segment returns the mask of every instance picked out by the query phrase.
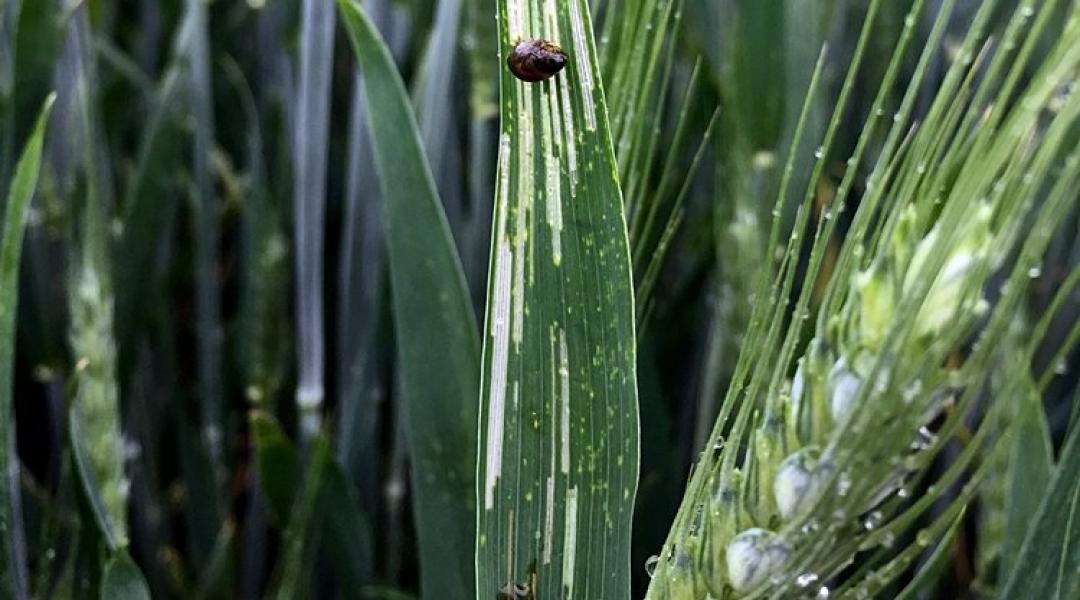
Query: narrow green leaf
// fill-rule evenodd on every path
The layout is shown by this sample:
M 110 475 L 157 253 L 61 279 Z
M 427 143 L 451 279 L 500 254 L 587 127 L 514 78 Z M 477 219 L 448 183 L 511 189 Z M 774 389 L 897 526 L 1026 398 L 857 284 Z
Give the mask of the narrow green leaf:
M 1062 450 L 1060 462 L 1046 491 L 1024 539 L 1023 544 L 1010 569 L 1000 597 L 1005 600 L 1036 598 L 1048 600 L 1064 600 L 1076 598 L 1080 588 L 1080 432 L 1074 429 Z
M 308 440 L 321 429 L 321 412 L 324 399 L 324 337 L 323 266 L 326 201 L 326 180 L 333 43 L 335 29 L 333 5 L 325 0 L 302 0 L 301 6 L 298 79 L 294 136 L 293 175 L 294 241 L 297 285 L 296 312 L 298 377 L 296 391 L 296 400 L 302 439 Z
M 376 166 L 383 198 L 394 318 L 402 386 L 406 402 L 416 520 L 420 549 L 421 587 L 426 597 L 465 598 L 473 595 L 473 569 L 467 549 L 473 547 L 476 432 L 476 401 L 479 367 L 479 342 L 460 264 L 423 150 L 407 93 L 386 46 L 365 13 L 354 0 L 339 0 L 339 7 L 361 69 Z
M 233 575 L 235 571 L 235 556 L 236 528 L 233 521 L 226 521 L 222 527 L 212 551 L 198 577 L 195 595 L 196 600 L 229 597 L 229 592 L 233 587 Z
M 919 567 L 911 581 L 905 585 L 903 589 L 897 596 L 896 600 L 910 600 L 915 598 L 924 597 L 926 593 L 931 592 L 934 585 L 948 566 L 951 560 L 955 537 L 963 522 L 963 513 L 962 510 L 934 549 Z
M 27 143 L 33 123 L 29 118 L 40 106 L 43 100 L 52 90 L 54 83 L 52 75 L 56 60 L 63 47 L 66 10 L 59 10 L 54 3 L 17 0 L 6 0 L 0 4 L 0 57 L 0 186 L 9 185 L 19 145 Z M 5 206 L 0 196 L 0 211 Z
M 296 482 L 300 479 L 301 471 L 299 459 L 296 449 L 287 438 L 273 418 L 263 412 L 253 412 L 250 418 L 250 423 L 260 484 L 266 496 L 271 514 L 279 526 L 284 526 L 287 522 L 296 490 Z
M 201 574 L 204 568 L 208 566 L 213 555 L 221 525 L 223 521 L 214 498 L 216 488 L 210 446 L 204 443 L 200 432 L 185 415 L 177 419 L 177 429 L 179 464 L 188 501 L 186 505 L 187 523 L 186 531 L 189 541 L 188 555 L 184 557 L 186 563 L 194 565 L 196 571 Z
M 141 572 L 125 551 L 120 551 L 108 561 L 105 567 L 101 588 L 100 599 L 105 600 L 149 600 L 151 596 L 146 582 Z
M 16 167 L 5 205 L 3 236 L 0 240 L 0 416 L 0 472 L 6 473 L 0 494 L 0 522 L 3 526 L 0 537 L 0 596 L 19 597 L 25 595 L 25 568 L 23 550 L 15 536 L 22 517 L 16 512 L 20 506 L 17 483 L 7 480 L 12 474 L 18 474 L 18 459 L 15 453 L 15 426 L 12 402 L 15 331 L 15 318 L 17 310 L 19 267 L 29 205 L 36 188 L 41 162 L 44 133 L 55 95 L 49 95 L 38 116 L 33 133 L 27 143 Z
M 175 143 L 178 127 L 175 117 L 183 87 L 180 67 L 174 65 L 169 68 L 161 79 L 153 99 L 153 108 L 142 129 L 138 153 L 133 172 L 125 187 L 122 209 L 123 232 L 115 245 L 113 273 L 116 313 L 126 317 L 115 322 L 119 369 L 121 373 L 127 372 L 133 360 L 134 334 L 144 322 L 148 308 L 145 301 L 146 274 L 152 269 L 153 254 L 142 250 L 153 245 L 155 239 L 160 236 L 166 220 L 174 216 L 171 205 L 170 186 L 170 174 L 177 171 L 181 148 Z
M 321 537 L 335 566 L 340 583 L 347 589 L 354 590 L 370 583 L 372 559 L 370 550 L 372 546 L 370 527 L 360 510 L 356 493 L 338 464 L 327 454 L 323 459 L 326 464 L 320 467 L 320 484 L 317 514 L 322 516 L 319 527 L 323 530 Z M 278 525 L 284 527 L 295 513 L 294 502 L 301 473 L 299 452 L 295 444 L 288 440 L 277 423 L 266 413 L 254 412 L 250 418 L 260 482 L 265 493 L 271 513 Z
M 197 206 L 195 213 L 194 273 L 195 277 L 195 317 L 197 373 L 201 434 L 206 443 L 216 485 L 220 489 L 212 497 L 198 499 L 207 504 L 206 511 L 215 516 L 221 512 L 220 469 L 223 463 L 222 441 L 225 437 L 223 418 L 224 405 L 222 385 L 221 304 L 216 277 L 215 262 L 219 252 L 218 200 L 213 185 L 212 159 L 215 127 L 208 17 L 206 4 L 200 0 L 184 0 L 186 35 L 180 36 L 178 47 L 179 53 L 187 63 L 189 106 L 193 124 L 192 147 L 192 168 Z M 215 530 L 220 519 L 214 519 Z
M 278 564 L 278 579 L 274 596 L 282 600 L 288 600 L 306 595 L 308 586 L 312 576 L 320 533 L 318 525 L 318 500 L 329 459 L 329 444 L 324 436 L 318 435 L 311 442 L 311 456 L 303 480 L 303 487 L 293 505 L 288 525 L 283 534 L 283 548 Z
M 1007 572 L 1020 553 L 1025 535 L 1033 522 L 1040 503 L 1045 496 L 1053 474 L 1054 466 L 1052 442 L 1041 398 L 1032 382 L 1030 386 L 1023 387 L 1020 411 L 1013 435 L 1008 475 L 1006 506 L 1006 533 L 1001 555 L 1002 572 Z
M 435 20 L 416 80 L 414 95 L 418 126 L 432 173 L 443 201 L 443 206 L 453 230 L 461 236 L 466 233 L 460 229 L 464 223 L 464 205 L 460 188 L 461 172 L 460 152 L 455 133 L 458 104 L 462 103 L 454 93 L 454 83 L 464 58 L 457 50 L 460 43 L 460 26 L 462 19 L 462 0 L 440 0 L 435 6 Z
M 371 583 L 374 560 L 372 554 L 373 540 L 370 526 L 361 511 L 357 509 L 359 502 L 356 492 L 338 463 L 330 460 L 324 479 L 320 506 L 328 532 L 324 535 L 325 545 L 335 565 L 339 583 L 344 589 L 354 590 Z
M 477 598 L 488 598 L 512 583 L 527 585 L 535 598 L 628 598 L 630 594 L 630 528 L 638 477 L 639 443 L 634 308 L 627 233 L 588 4 L 583 0 L 555 3 L 536 0 L 502 0 L 498 3 L 501 129 L 485 333 L 478 474 Z M 520 40 L 544 38 L 559 44 L 569 57 L 565 69 L 544 82 L 526 83 L 515 78 L 502 62 Z

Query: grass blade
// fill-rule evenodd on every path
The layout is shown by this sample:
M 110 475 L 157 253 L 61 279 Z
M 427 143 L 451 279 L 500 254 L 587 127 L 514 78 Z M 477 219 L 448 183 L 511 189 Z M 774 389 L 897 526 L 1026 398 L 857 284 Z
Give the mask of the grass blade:
M 456 134 L 456 115 L 460 114 L 457 105 L 461 103 L 454 91 L 461 59 L 457 51 L 462 11 L 462 0 L 438 0 L 431 35 L 421 64 L 414 93 L 418 124 L 428 160 L 447 214 L 447 219 L 459 240 L 464 241 L 464 198 L 460 187 L 461 163 Z M 465 251 L 463 242 L 458 247 Z
M 15 426 L 12 402 L 16 306 L 18 298 L 18 277 L 21 251 L 29 205 L 35 191 L 41 163 L 44 132 L 55 96 L 49 96 L 39 114 L 34 131 L 27 143 L 16 167 L 7 198 L 3 223 L 3 236 L 0 240 L 0 414 L 4 415 L 0 428 L 0 467 L 7 478 L 0 496 L 0 521 L 6 529 L 0 537 L 0 589 L 6 597 L 20 598 L 26 595 L 26 568 L 22 545 L 19 506 L 19 466 L 15 448 Z
M 329 458 L 328 442 L 324 437 L 318 436 L 310 440 L 311 456 L 302 480 L 303 486 L 293 504 L 288 524 L 283 533 L 283 543 L 282 557 L 278 562 L 277 582 L 274 597 L 284 600 L 306 596 L 313 573 L 317 547 L 321 533 L 318 527 L 318 499 Z
M 317 512 L 321 537 L 335 566 L 339 581 L 345 589 L 355 590 L 368 583 L 372 572 L 371 537 L 368 522 L 357 508 L 359 502 L 351 485 L 336 462 L 327 454 L 314 456 L 308 469 L 313 472 L 317 468 L 321 475 Z M 296 482 L 302 478 L 302 469 L 298 449 L 286 437 L 276 422 L 265 413 L 255 412 L 250 419 L 253 434 L 260 484 L 267 497 L 269 510 L 280 528 L 293 527 L 289 520 L 296 510 Z M 325 463 L 316 466 L 316 460 Z
M 536 598 L 627 598 L 630 594 L 630 520 L 637 487 L 639 443 L 634 312 L 627 232 L 588 5 L 582 0 L 559 3 L 536 0 L 507 0 L 498 3 L 500 65 L 519 39 L 544 38 L 559 43 L 569 56 L 565 70 L 541 83 L 523 83 L 502 67 L 500 81 L 501 129 L 481 396 L 481 458 L 478 467 L 478 539 L 476 559 L 478 597 L 487 597 L 512 584 L 525 585 Z
M 296 395 L 303 437 L 307 440 L 319 430 L 324 393 L 323 264 L 326 174 L 330 92 L 330 70 L 333 52 L 334 9 L 326 0 L 306 0 L 302 5 L 300 77 L 294 143 L 294 198 L 295 224 L 299 379 Z
M 259 481 L 266 498 L 270 515 L 279 526 L 283 527 L 287 524 L 296 490 L 295 482 L 301 479 L 303 471 L 298 453 L 279 426 L 272 418 L 259 412 L 254 412 L 250 418 L 256 466 L 260 474 Z
M 1032 383 L 1021 388 L 1020 409 L 1013 436 L 1008 474 L 1008 487 L 1006 503 L 1006 535 L 1001 553 L 1004 564 L 1003 572 L 1008 572 L 1009 562 L 1019 556 L 1025 535 L 1032 525 L 1040 503 L 1045 496 L 1054 471 L 1053 449 L 1050 433 L 1044 412 L 1042 399 Z
M 494 193 L 498 107 L 496 82 L 499 64 L 494 60 L 491 51 L 496 45 L 496 25 L 490 14 L 490 4 L 485 0 L 466 0 L 464 35 L 468 54 L 469 92 L 468 113 L 470 121 L 467 139 L 468 153 L 468 227 L 461 245 L 465 248 L 463 259 L 475 307 L 481 310 L 486 290 L 486 273 L 492 212 L 490 206 Z
M 401 382 L 406 401 L 416 520 L 420 547 L 421 587 L 426 597 L 469 598 L 473 591 L 472 570 L 467 549 L 474 544 L 473 503 L 476 427 L 475 408 L 479 368 L 479 342 L 461 267 L 423 150 L 409 99 L 390 54 L 371 21 L 355 1 L 339 0 L 339 7 L 361 69 L 376 169 L 384 202 L 384 214 Z
M 121 552 L 116 555 L 106 564 L 103 577 L 100 596 L 102 600 L 150 600 L 151 596 L 146 582 L 138 568 L 126 552 Z
M 161 231 L 165 220 L 171 216 L 171 209 L 162 206 L 163 199 L 172 200 L 168 194 L 169 172 L 175 169 L 180 158 L 177 145 L 173 142 L 177 133 L 177 115 L 182 87 L 181 68 L 171 65 L 162 77 L 152 99 L 152 108 L 141 137 L 135 169 L 124 189 L 122 209 L 123 235 L 119 238 L 114 255 L 114 278 L 117 313 L 130 317 L 116 321 L 118 364 L 122 373 L 127 372 L 134 360 L 130 349 L 135 346 L 132 339 L 147 320 L 147 310 L 139 302 L 144 291 L 144 276 L 153 266 L 153 255 L 139 250 L 149 247 Z
M 221 305 L 215 267 L 219 249 L 218 204 L 214 189 L 211 161 L 215 130 L 208 27 L 205 3 L 200 0 L 185 0 L 188 35 L 181 39 L 181 53 L 188 62 L 189 68 L 188 88 L 191 113 L 194 121 L 193 150 L 192 163 L 197 196 L 195 257 L 196 315 L 196 333 L 198 348 L 198 374 L 202 435 L 209 451 L 216 478 L 224 474 L 217 472 L 222 464 L 223 441 L 222 344 Z M 217 499 L 203 499 L 214 505 L 209 510 L 219 512 Z
M 1060 463 L 1054 473 L 1049 488 L 1045 493 L 1015 561 L 1007 572 L 1007 580 L 999 599 L 1043 598 L 1050 600 L 1063 600 L 1075 597 L 1080 589 L 1080 429 L 1074 428 L 1062 450 Z
M 378 410 L 380 345 L 376 343 L 380 319 L 383 254 L 380 200 L 374 169 L 360 73 L 354 79 L 348 136 L 347 176 L 343 211 L 344 215 L 338 283 L 338 404 L 341 415 L 337 440 L 339 458 L 347 472 L 353 475 L 366 510 L 375 511 L 378 482 L 377 472 L 380 415 Z

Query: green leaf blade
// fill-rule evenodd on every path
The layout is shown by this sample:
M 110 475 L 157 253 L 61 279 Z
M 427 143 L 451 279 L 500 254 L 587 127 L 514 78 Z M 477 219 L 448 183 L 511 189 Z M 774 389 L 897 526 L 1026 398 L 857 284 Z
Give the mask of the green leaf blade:
M 1017 424 L 1013 436 L 1008 477 L 1008 495 L 1006 500 L 1007 512 L 1006 516 L 1007 524 L 1002 556 L 1006 573 L 1008 562 L 1015 560 L 1021 550 L 1025 534 L 1033 522 L 1041 501 L 1045 496 L 1054 471 L 1052 440 L 1044 412 L 1041 396 L 1034 389 L 1025 388 Z
M 13 402 L 13 370 L 15 335 L 15 320 L 17 311 L 19 266 L 29 206 L 36 188 L 41 165 L 45 130 L 55 98 L 54 94 L 47 98 L 39 114 L 33 131 L 16 166 L 5 205 L 3 236 L 0 240 L 0 415 L 4 415 L 0 427 L 0 466 L 5 474 L 18 473 L 18 459 L 15 453 L 15 428 Z M 6 597 L 25 597 L 26 577 L 23 550 L 18 547 L 14 532 L 20 525 L 18 493 L 18 486 L 11 486 L 6 480 L 0 495 L 0 522 L 4 525 L 0 541 L 0 591 Z
M 345 589 L 356 590 L 371 582 L 373 558 L 371 554 L 371 529 L 365 516 L 361 511 L 355 492 L 340 466 L 326 450 L 326 440 L 320 436 L 315 437 L 316 446 L 312 451 L 307 470 L 309 479 L 315 471 L 321 481 L 310 491 L 318 496 L 304 499 L 304 491 L 296 484 L 305 478 L 299 449 L 285 435 L 278 423 L 270 415 L 256 410 L 249 417 L 253 438 L 260 485 L 267 499 L 271 515 L 279 528 L 290 532 L 293 554 L 306 561 L 315 545 L 324 548 L 335 568 L 334 572 Z M 295 522 L 298 510 L 314 510 L 316 514 L 306 517 L 302 527 Z M 309 546 L 309 552 L 305 555 L 302 546 Z M 306 500 L 311 506 L 300 506 Z M 300 571 L 308 570 L 294 565 Z
M 151 597 L 148 586 L 140 570 L 125 551 L 121 551 L 106 564 L 101 587 L 101 600 L 150 600 Z
M 474 547 L 474 490 L 476 439 L 476 404 L 480 358 L 477 331 L 465 284 L 463 272 L 423 149 L 410 101 L 388 50 L 367 15 L 354 0 L 339 0 L 339 9 L 361 69 L 376 169 L 382 191 L 394 317 L 402 386 L 407 408 L 415 515 L 419 537 L 422 590 L 425 598 L 468 598 L 474 593 L 473 571 L 468 548 Z
M 1037 511 L 1033 516 L 1022 545 L 1006 573 L 1007 581 L 999 597 L 1004 600 L 1028 598 L 1045 598 L 1049 600 L 1063 600 L 1075 597 L 1080 588 L 1080 429 L 1074 429 L 1062 449 L 1061 458 Z
M 630 523 L 636 491 L 639 458 L 633 297 L 627 235 L 602 86 L 587 4 L 576 0 L 565 3 L 511 0 L 499 3 L 501 128 L 481 396 L 481 436 L 478 492 L 477 597 L 488 597 L 512 583 L 526 585 L 536 598 L 629 598 Z M 566 68 L 545 82 L 527 83 L 515 79 L 502 62 L 518 40 L 544 38 L 559 44 L 569 56 Z

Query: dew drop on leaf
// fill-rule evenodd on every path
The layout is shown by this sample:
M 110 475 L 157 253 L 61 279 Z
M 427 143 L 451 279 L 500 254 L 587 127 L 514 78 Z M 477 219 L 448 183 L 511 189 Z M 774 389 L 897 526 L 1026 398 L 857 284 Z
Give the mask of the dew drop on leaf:
M 797 586 L 801 588 L 805 588 L 809 586 L 818 580 L 819 576 L 815 573 L 805 573 L 798 576 L 795 582 Z
M 645 569 L 647 574 L 650 578 L 654 577 L 659 561 L 659 556 L 653 555 L 648 557 L 645 563 Z
M 837 492 L 839 496 L 846 496 L 849 491 L 852 484 L 852 480 L 849 472 L 845 471 L 839 474 L 837 482 Z

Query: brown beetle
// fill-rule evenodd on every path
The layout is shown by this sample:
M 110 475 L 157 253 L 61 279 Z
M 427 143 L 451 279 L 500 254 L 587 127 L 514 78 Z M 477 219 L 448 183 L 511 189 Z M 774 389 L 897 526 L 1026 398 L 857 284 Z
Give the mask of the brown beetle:
M 567 61 L 567 55 L 557 44 L 543 39 L 520 40 L 511 51 L 507 59 L 508 66 L 513 75 L 524 82 L 536 82 L 548 79 L 564 68 Z

